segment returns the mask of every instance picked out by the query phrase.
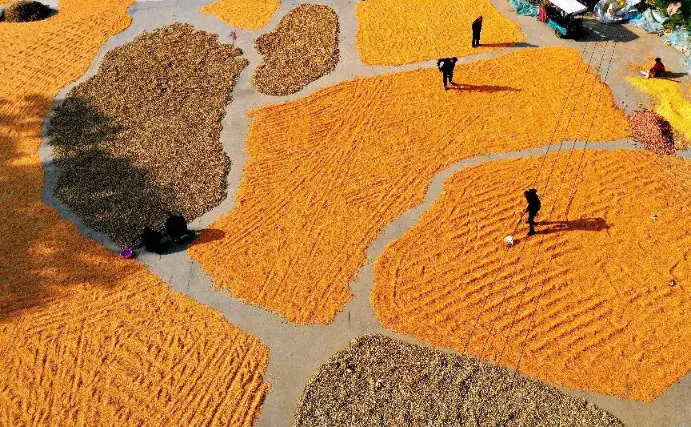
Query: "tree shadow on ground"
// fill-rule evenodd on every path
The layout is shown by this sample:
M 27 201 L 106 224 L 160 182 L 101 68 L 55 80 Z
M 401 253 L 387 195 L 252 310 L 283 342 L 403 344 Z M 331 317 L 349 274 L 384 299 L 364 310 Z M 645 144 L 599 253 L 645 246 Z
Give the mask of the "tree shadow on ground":
M 27 96 L 13 101 L 0 100 L 0 180 L 3 184 L 0 188 L 0 222 L 4 228 L 3 243 L 0 247 L 0 325 L 10 322 L 28 311 L 55 304 L 72 294 L 73 286 L 81 289 L 85 286 L 113 287 L 119 281 L 141 270 L 133 264 L 113 262 L 114 254 L 80 236 L 72 224 L 61 219 L 55 209 L 43 202 L 44 174 L 36 154 L 40 142 L 43 122 L 39 119 L 49 111 L 53 101 L 42 96 Z
M 90 105 L 88 101 L 72 94 L 57 111 L 48 128 L 48 137 L 55 152 L 53 161 L 59 172 L 54 195 L 90 227 L 106 235 L 121 247 L 139 247 L 141 232 L 147 226 L 162 232 L 168 212 L 179 212 L 174 190 L 155 181 L 146 165 L 136 164 L 133 158 L 124 153 L 114 150 L 111 144 L 123 130 L 112 120 Z

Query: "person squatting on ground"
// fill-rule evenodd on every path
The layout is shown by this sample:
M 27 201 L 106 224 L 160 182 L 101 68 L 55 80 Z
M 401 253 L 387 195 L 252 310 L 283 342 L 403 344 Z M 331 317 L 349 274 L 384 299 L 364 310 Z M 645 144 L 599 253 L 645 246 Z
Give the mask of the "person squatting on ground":
M 474 48 L 479 46 L 480 44 L 480 40 L 482 28 L 483 18 L 484 17 L 480 16 L 474 20 L 472 24 L 472 47 Z
M 527 222 L 529 225 L 529 230 L 528 235 L 530 236 L 535 234 L 534 224 L 535 225 L 534 220 L 541 208 L 541 202 L 537 194 L 537 189 L 530 189 L 526 191 L 525 190 L 524 195 L 528 204 L 526 210 L 528 213 L 528 218 Z
M 641 75 L 647 78 L 662 78 L 666 77 L 666 71 L 665 67 L 660 58 L 655 58 L 655 63 L 651 69 L 647 72 L 641 71 Z
M 455 65 L 457 61 L 456 56 L 451 58 L 443 58 L 438 60 L 437 65 L 438 69 L 443 75 L 443 81 L 444 89 L 448 91 L 448 84 L 457 85 L 453 80 L 453 74 Z
M 142 236 L 142 242 L 145 249 L 149 252 L 161 254 L 165 247 L 170 241 L 164 242 L 164 237 L 167 237 L 174 242 L 180 241 L 181 239 L 190 235 L 185 218 L 181 215 L 169 212 L 165 224 L 165 235 L 162 233 L 147 226 L 143 229 Z
M 165 223 L 166 234 L 174 241 L 177 241 L 190 234 L 189 233 L 186 221 L 182 215 L 176 214 L 169 212 L 168 217 Z
M 160 254 L 163 248 L 162 244 L 163 234 L 147 226 L 143 229 L 142 238 L 143 244 L 146 250 L 149 252 Z

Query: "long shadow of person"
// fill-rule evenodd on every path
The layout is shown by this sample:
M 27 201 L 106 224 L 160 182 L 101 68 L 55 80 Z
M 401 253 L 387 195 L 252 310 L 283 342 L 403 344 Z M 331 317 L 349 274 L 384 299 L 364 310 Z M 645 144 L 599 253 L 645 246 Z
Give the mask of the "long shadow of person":
M 535 222 L 536 229 L 535 235 L 546 235 L 560 232 L 579 231 L 589 231 L 596 232 L 608 230 L 612 225 L 607 223 L 604 218 L 581 218 L 583 219 L 560 221 L 545 221 Z M 526 238 L 519 238 L 514 241 L 514 245 L 516 245 L 523 241 Z
M 490 93 L 503 91 L 507 91 L 516 92 L 522 90 L 514 88 L 505 86 L 493 85 L 474 85 L 462 83 L 457 83 L 449 88 L 453 89 L 451 90 L 477 92 Z
M 581 219 L 566 221 L 543 221 L 534 223 L 541 229 L 536 230 L 536 234 L 548 234 L 565 231 L 601 231 L 609 229 L 610 225 L 602 218 L 583 218 Z

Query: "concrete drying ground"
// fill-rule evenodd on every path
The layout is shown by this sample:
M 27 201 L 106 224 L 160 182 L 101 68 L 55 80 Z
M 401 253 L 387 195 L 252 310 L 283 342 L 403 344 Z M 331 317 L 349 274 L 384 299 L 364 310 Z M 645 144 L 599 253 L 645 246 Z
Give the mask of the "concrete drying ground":
M 111 39 L 103 48 L 82 81 L 95 74 L 106 52 L 131 41 L 140 33 L 178 22 L 191 23 L 196 29 L 219 33 L 221 42 L 231 43 L 231 31 L 236 31 L 239 38 L 235 41 L 251 64 L 240 76 L 233 94 L 234 101 L 227 108 L 220 140 L 232 162 L 228 182 L 228 197 L 220 205 L 191 224 L 192 229 L 203 229 L 233 208 L 246 158 L 244 143 L 248 130 L 247 112 L 266 104 L 293 100 L 356 76 L 369 76 L 433 66 L 434 61 L 394 67 L 362 65 L 355 46 L 357 26 L 354 1 L 326 0 L 319 2 L 287 0 L 262 31 L 233 29 L 211 15 L 199 11 L 209 0 L 171 1 L 138 2 L 128 11 L 134 20 L 129 28 Z M 228 321 L 260 339 L 271 351 L 266 380 L 272 385 L 257 423 L 263 426 L 285 426 L 291 424 L 300 393 L 316 370 L 352 339 L 366 333 L 380 333 L 410 342 L 416 342 L 413 338 L 386 331 L 376 320 L 369 299 L 372 282 L 372 265 L 389 242 L 399 238 L 417 223 L 420 216 L 437 200 L 445 180 L 461 169 L 492 161 L 544 155 L 548 147 L 482 156 L 455 163 L 434 177 L 422 204 L 406 212 L 389 224 L 368 249 L 368 263 L 359 270 L 356 281 L 350 285 L 354 296 L 330 325 L 295 326 L 264 309 L 247 305 L 232 297 L 225 290 L 215 291 L 211 280 L 184 251 L 162 256 L 146 254 L 138 259 L 169 284 L 171 288 L 221 312 Z M 263 33 L 272 30 L 291 8 L 304 3 L 328 4 L 339 14 L 341 59 L 334 72 L 314 82 L 298 93 L 283 97 L 273 97 L 257 93 L 251 83 L 251 75 L 262 60 L 253 47 L 254 40 Z M 672 70 L 678 69 L 677 52 L 663 44 L 661 38 L 644 34 L 635 28 L 613 27 L 611 36 L 619 43 L 593 32 L 593 40 L 574 45 L 580 49 L 587 45 L 590 53 L 582 58 L 595 66 L 607 52 L 615 52 L 606 82 L 611 88 L 618 105 L 629 113 L 641 104 L 648 105 L 648 98 L 625 81 L 624 76 L 632 74 L 629 65 L 633 58 L 641 64 L 647 56 L 662 56 Z M 650 404 L 576 390 L 563 390 L 571 395 L 585 398 L 616 416 L 628 425 L 683 425 L 691 422 L 691 408 L 688 403 L 691 392 L 691 376 L 687 376 Z M 517 46 L 461 59 L 465 62 L 492 57 L 507 51 L 552 45 L 574 46 L 573 42 L 556 39 L 551 30 L 531 18 L 517 16 L 503 0 L 494 0 L 495 5 L 501 13 L 521 26 L 528 41 Z M 74 222 L 84 234 L 115 250 L 115 246 L 104 237 L 89 229 L 53 197 L 58 172 L 51 163 L 51 150 L 44 144 L 40 153 L 45 165 L 47 183 L 43 198 L 58 210 L 63 217 Z M 640 149 L 627 139 L 607 144 L 588 144 L 587 149 Z M 55 100 L 59 104 L 74 84 L 63 90 Z M 585 145 L 577 142 L 559 148 L 564 151 Z M 603 78 L 606 70 L 598 67 Z M 685 76 L 680 80 L 688 82 L 689 78 Z

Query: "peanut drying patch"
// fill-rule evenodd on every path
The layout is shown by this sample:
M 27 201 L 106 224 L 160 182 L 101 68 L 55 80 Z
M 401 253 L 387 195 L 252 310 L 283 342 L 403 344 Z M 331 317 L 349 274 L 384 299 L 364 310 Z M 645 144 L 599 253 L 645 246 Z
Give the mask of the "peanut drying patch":
M 60 172 L 56 190 L 57 197 L 92 228 L 106 234 L 122 247 L 133 247 L 140 243 L 140 236 L 145 225 L 162 231 L 168 212 L 177 212 L 191 221 L 216 206 L 226 197 L 226 179 L 231 163 L 220 142 L 221 124 L 235 81 L 248 62 L 240 57 L 241 49 L 218 43 L 216 35 L 196 30 L 189 24 L 175 24 L 137 37 L 134 41 L 107 53 L 97 74 L 75 88 L 57 110 L 48 130 L 55 153 L 55 163 Z
M 376 262 L 371 299 L 381 323 L 387 328 L 412 335 L 432 345 L 466 351 L 505 366 L 519 366 L 521 373 L 549 382 L 632 399 L 651 401 L 691 369 L 691 357 L 687 350 L 691 345 L 691 263 L 691 213 L 689 205 L 691 165 L 679 158 L 632 151 L 596 152 L 579 150 L 574 152 L 483 165 L 458 172 L 445 184 L 442 195 L 414 228 L 389 246 Z M 523 191 L 536 181 L 543 208 L 537 219 L 537 235 L 526 239 L 527 225 L 521 222 L 515 234 L 516 246 L 507 250 L 501 240 L 513 231 L 524 205 Z
M 252 81 L 259 92 L 270 95 L 283 96 L 298 92 L 308 84 L 332 72 L 335 68 L 339 58 L 338 38 L 339 34 L 338 15 L 328 6 L 308 4 L 296 7 L 283 17 L 275 30 L 259 37 L 255 43 L 256 50 L 263 56 L 263 62 L 255 71 Z
M 188 251 L 214 279 L 216 286 L 227 288 L 244 301 L 267 308 L 296 323 L 329 323 L 351 297 L 348 285 L 365 261 L 366 250 L 384 226 L 408 209 L 420 203 L 433 175 L 458 160 L 478 155 L 544 145 L 550 140 L 575 71 L 580 83 L 564 109 L 578 121 L 561 120 L 555 138 L 588 137 L 593 140 L 610 140 L 628 136 L 625 114 L 615 108 L 609 89 L 585 69 L 576 50 L 560 48 L 543 48 L 510 53 L 491 60 L 458 66 L 457 80 L 465 85 L 459 90 L 444 92 L 438 70 L 430 69 L 351 80 L 296 101 L 261 108 L 249 113 L 253 120 L 246 143 L 248 157 L 235 209 L 218 220 L 211 228 L 225 231 L 225 238 L 212 240 L 211 232 L 202 233 L 203 244 L 193 246 Z M 594 127 L 580 126 L 581 118 Z
M 636 87 L 651 96 L 656 100 L 657 104 L 655 111 L 667 120 L 671 124 L 674 129 L 683 134 L 686 140 L 691 140 L 691 101 L 684 98 L 680 84 L 670 80 L 660 79 L 648 79 L 633 77 L 629 77 L 628 81 Z
M 41 199 L 44 180 L 42 165 L 37 153 L 40 144 L 43 121 L 60 89 L 84 73 L 104 42 L 130 24 L 126 11 L 133 1 L 61 0 L 60 12 L 49 20 L 26 24 L 0 25 L 2 83 L 0 89 L 0 223 L 5 231 L 0 252 L 0 365 L 4 370 L 0 383 L 0 420 L 6 425 L 31 425 L 218 424 L 250 425 L 257 416 L 266 387 L 261 380 L 269 351 L 260 343 L 223 320 L 220 315 L 170 291 L 167 286 L 141 266 L 124 261 L 79 234 L 75 227 L 63 219 Z
M 526 39 L 519 26 L 499 13 L 490 0 L 465 1 L 461 0 L 440 1 L 436 0 L 369 0 L 356 3 L 356 11 L 358 19 L 357 46 L 363 63 L 373 65 L 398 65 L 451 56 L 460 57 L 510 46 Z M 480 14 L 484 18 L 481 47 L 471 48 L 472 33 L 471 24 Z
M 405 425 L 466 426 L 534 425 L 568 426 L 624 426 L 621 422 L 608 413 L 589 403 L 569 396 L 536 380 L 513 374 L 505 368 L 482 362 L 472 357 L 455 355 L 399 341 L 380 335 L 366 335 L 351 341 L 350 345 L 333 356 L 318 371 L 304 390 L 295 414 L 295 427 L 317 426 L 321 427 L 342 426 L 401 426 Z
M 202 7 L 202 12 L 214 15 L 222 21 L 231 26 L 252 30 L 258 30 L 264 27 L 271 19 L 280 5 L 280 0 L 217 0 L 210 4 Z

